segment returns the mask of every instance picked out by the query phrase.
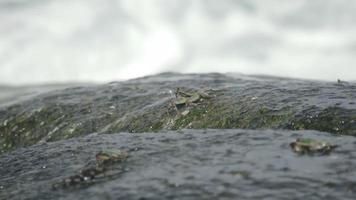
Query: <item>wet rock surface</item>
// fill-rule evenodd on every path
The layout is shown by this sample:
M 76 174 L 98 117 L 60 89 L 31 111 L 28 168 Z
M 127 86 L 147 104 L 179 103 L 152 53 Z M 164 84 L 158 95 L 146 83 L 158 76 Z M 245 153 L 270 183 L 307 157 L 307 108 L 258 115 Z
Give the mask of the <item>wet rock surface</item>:
M 94 134 L 55 142 L 39 144 L 24 148 L 20 148 L 2 155 L 0 159 L 0 199 L 354 199 L 356 192 L 356 138 L 352 136 L 339 136 L 329 133 L 313 131 L 288 131 L 225 129 L 213 130 L 190 130 L 135 134 L 129 133 L 107 134 Z M 129 156 L 125 161 L 115 164 L 104 174 L 99 177 L 95 177 L 91 182 L 70 187 L 65 187 L 54 190 L 52 186 L 70 175 L 74 175 L 89 163 L 94 161 L 98 152 L 108 148 L 119 149 L 128 152 Z M 293 152 L 288 143 L 304 137 L 327 142 L 340 146 L 328 155 L 321 156 L 299 155 Z
M 185 128 L 194 129 L 217 128 L 270 129 L 301 130 L 316 130 L 345 135 L 356 135 L 356 83 L 339 82 L 333 83 L 258 76 L 247 76 L 232 74 L 183 74 L 166 73 L 122 82 L 114 82 L 109 84 L 74 87 L 41 94 L 28 100 L 0 107 L 0 149 L 2 153 L 21 147 L 71 138 L 92 133 L 143 132 L 156 132 L 162 130 L 177 130 Z M 187 94 L 203 94 L 198 91 L 204 91 L 210 98 L 204 98 L 200 95 L 189 96 L 183 102 L 181 94 L 179 98 L 174 94 L 178 87 Z
M 356 84 L 342 81 L 324 82 L 231 74 L 183 74 L 165 73 L 159 75 L 108 84 L 50 88 L 34 93 L 7 90 L 6 96 L 1 96 L 4 89 L 0 88 L 0 199 L 279 199 L 354 199 L 356 191 L 356 109 Z

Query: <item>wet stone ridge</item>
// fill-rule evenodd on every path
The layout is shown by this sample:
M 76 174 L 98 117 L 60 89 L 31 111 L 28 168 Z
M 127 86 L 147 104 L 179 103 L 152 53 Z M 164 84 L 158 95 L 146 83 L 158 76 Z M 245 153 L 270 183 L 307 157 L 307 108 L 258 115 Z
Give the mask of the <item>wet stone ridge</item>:
M 334 83 L 256 76 L 247 76 L 232 74 L 184 74 L 165 73 L 154 76 L 140 78 L 123 82 L 115 82 L 107 84 L 63 89 L 41 94 L 28 100 L 0 107 L 0 149 L 2 153 L 21 147 L 76 137 L 92 133 L 143 132 L 155 132 L 163 130 L 218 128 L 269 129 L 304 130 L 316 130 L 345 135 L 356 135 L 356 84 L 339 81 Z
M 355 168 L 356 164 L 356 138 L 352 136 L 340 136 L 328 133 L 313 131 L 289 131 L 229 129 L 201 130 L 186 129 L 179 131 L 135 134 L 129 133 L 107 134 L 93 134 L 61 141 L 38 144 L 25 148 L 20 148 L 2 155 L 0 159 L 0 199 L 39 199 L 43 200 L 58 199 L 76 199 L 80 200 L 103 199 L 155 199 L 260 199 L 354 199 L 356 192 Z M 94 162 L 103 149 L 120 149 L 129 155 L 123 162 L 109 164 L 104 173 L 99 173 L 87 180 L 78 178 L 78 173 L 83 174 L 82 169 Z M 323 141 L 338 146 L 330 154 L 321 156 L 293 153 L 289 143 L 305 137 L 318 141 Z M 60 185 L 68 177 L 72 179 Z

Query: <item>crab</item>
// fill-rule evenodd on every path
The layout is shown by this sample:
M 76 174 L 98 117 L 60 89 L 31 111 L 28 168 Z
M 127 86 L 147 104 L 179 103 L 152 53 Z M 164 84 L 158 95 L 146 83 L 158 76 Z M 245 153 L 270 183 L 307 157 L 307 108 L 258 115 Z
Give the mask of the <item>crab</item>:
M 59 182 L 52 185 L 52 188 L 55 189 L 70 187 L 83 185 L 89 183 L 90 183 L 95 180 L 98 176 L 103 175 L 105 175 L 105 172 L 110 170 L 110 166 L 111 166 L 116 163 L 123 161 L 128 157 L 128 152 L 117 149 L 108 149 L 106 150 L 100 151 L 100 152 L 96 154 L 96 165 L 91 162 L 89 162 L 85 167 L 80 170 L 80 172 L 74 175 L 65 178 Z
M 317 141 L 313 139 L 307 138 L 298 138 L 297 140 L 289 144 L 294 152 L 300 154 L 312 154 L 317 153 L 321 155 L 329 154 L 333 149 L 337 147 L 336 145 L 331 145 L 330 143 L 323 141 Z
M 96 161 L 98 166 L 104 166 L 102 165 L 112 164 L 118 162 L 120 162 L 126 159 L 128 155 L 127 152 L 119 150 L 120 149 L 109 149 L 107 150 L 103 150 L 96 154 Z
M 174 106 L 178 108 L 182 107 L 186 105 L 190 105 L 196 103 L 197 103 L 203 99 L 212 98 L 207 93 L 198 91 L 196 92 L 188 92 L 184 91 L 180 88 L 177 88 L 175 94 L 176 99 L 173 102 Z

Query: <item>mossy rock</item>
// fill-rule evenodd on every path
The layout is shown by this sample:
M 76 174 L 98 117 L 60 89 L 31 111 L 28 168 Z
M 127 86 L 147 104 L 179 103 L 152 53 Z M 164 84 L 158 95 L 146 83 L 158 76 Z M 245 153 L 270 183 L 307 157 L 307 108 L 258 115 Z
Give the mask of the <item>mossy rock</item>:
M 137 133 L 144 132 L 156 132 L 162 130 L 174 130 L 186 128 L 200 129 L 205 128 L 280 129 L 297 130 L 316 130 L 345 135 L 356 135 L 356 83 L 337 84 L 337 83 L 255 76 L 247 76 L 232 74 L 185 74 L 165 73 L 154 76 L 145 77 L 128 81 L 83 87 L 76 87 L 48 92 L 19 103 L 0 107 L 0 152 L 4 152 L 20 147 L 25 147 L 41 142 L 48 142 L 71 138 L 94 133 L 104 133 L 127 132 Z M 173 93 L 178 88 L 191 92 L 209 90 L 212 98 L 195 101 L 177 108 L 174 102 L 176 98 Z

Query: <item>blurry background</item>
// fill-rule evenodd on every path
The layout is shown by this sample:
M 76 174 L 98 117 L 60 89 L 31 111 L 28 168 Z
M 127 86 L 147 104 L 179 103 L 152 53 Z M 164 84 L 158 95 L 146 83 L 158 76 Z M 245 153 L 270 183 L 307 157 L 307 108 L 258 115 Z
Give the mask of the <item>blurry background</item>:
M 20 85 L 25 84 L 39 84 L 55 82 L 104 82 L 116 80 L 122 80 L 165 71 L 192 72 L 234 72 L 252 74 L 264 74 L 335 81 L 339 78 L 343 80 L 356 80 L 356 0 L 198 0 L 0 0 L 0 84 Z

